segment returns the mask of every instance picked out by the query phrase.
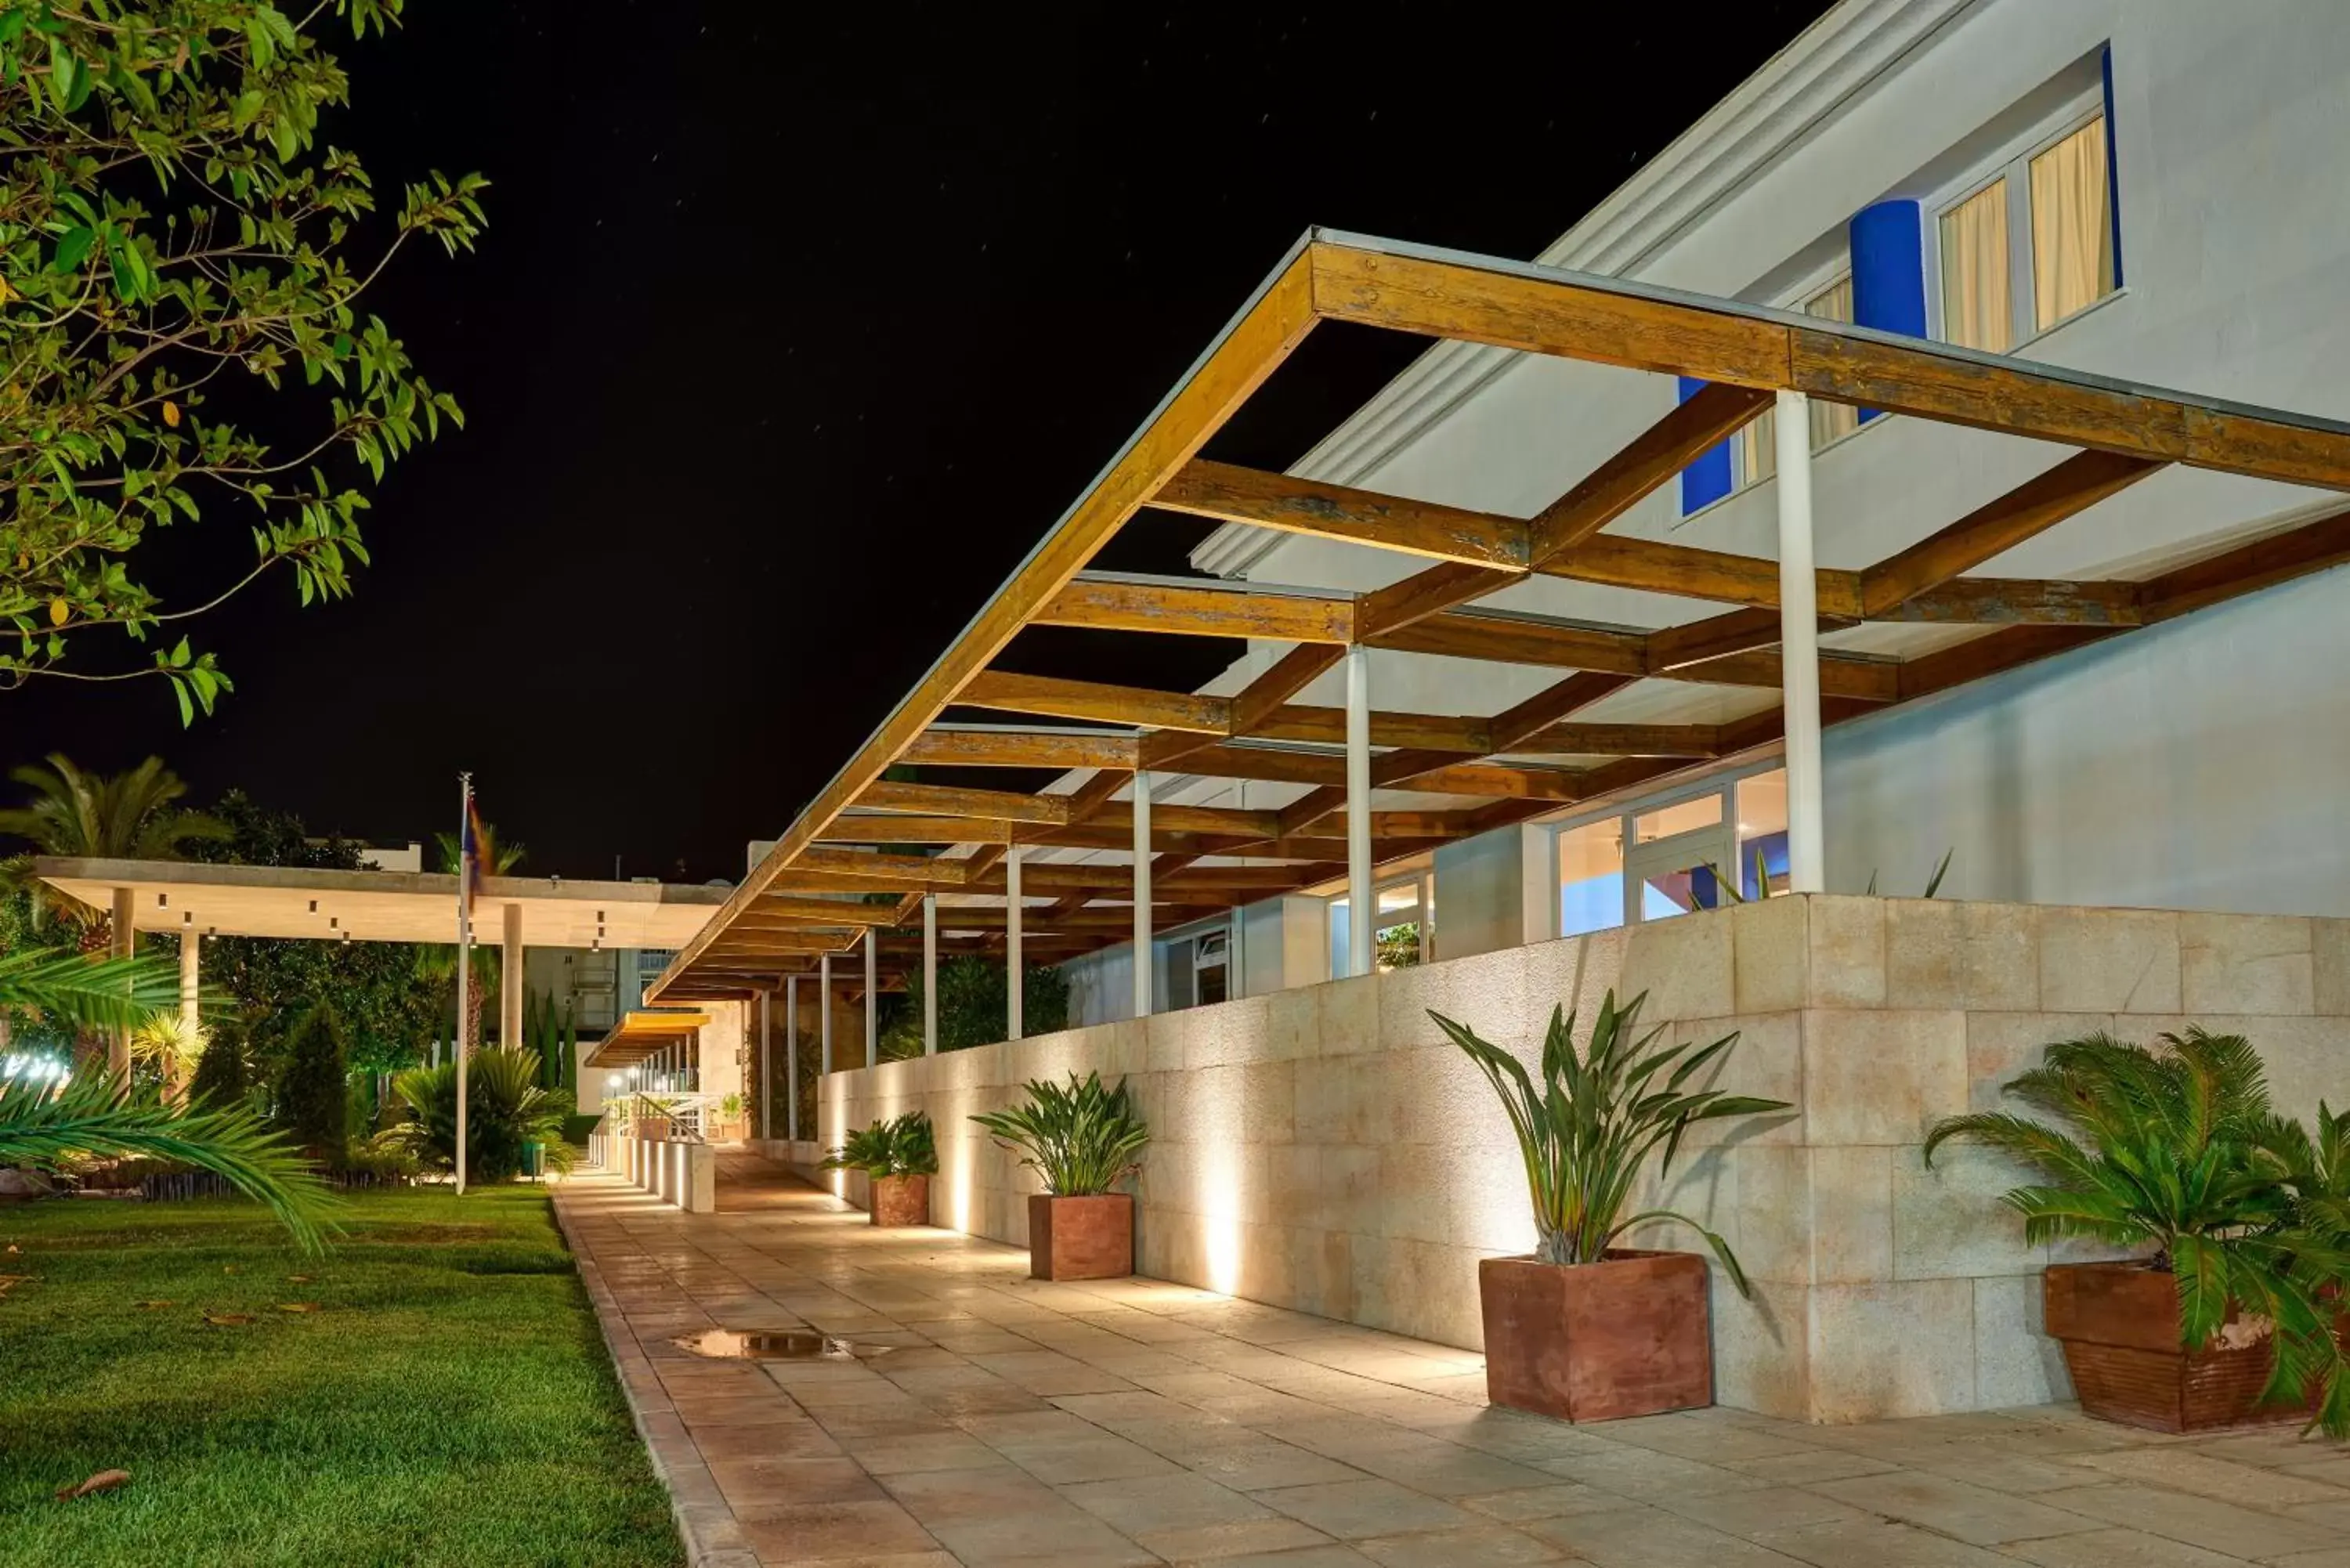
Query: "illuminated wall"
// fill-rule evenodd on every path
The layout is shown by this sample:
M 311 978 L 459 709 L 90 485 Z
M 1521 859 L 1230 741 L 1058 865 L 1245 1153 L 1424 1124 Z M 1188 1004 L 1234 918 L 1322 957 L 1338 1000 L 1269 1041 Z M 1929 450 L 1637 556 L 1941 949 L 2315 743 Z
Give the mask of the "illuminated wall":
M 1718 1396 L 1724 1403 L 1798 1418 L 1847 1420 L 2022 1405 L 2069 1397 L 2054 1345 L 2038 1332 L 2042 1251 L 2026 1249 L 1997 1194 L 2019 1178 L 1986 1156 L 1953 1148 L 1927 1171 L 1918 1145 L 1934 1119 L 1997 1103 L 1997 1089 L 2051 1040 L 2106 1027 L 2142 1040 L 2191 1020 L 2248 1034 L 2262 1051 L 2283 1106 L 2307 1116 L 2322 1094 L 2340 1104 L 2350 1050 L 2350 921 L 1813 896 L 1765 902 L 1118 1023 L 831 1076 L 822 1084 L 822 1136 L 920 1107 L 935 1121 L 942 1167 L 932 1201 L 937 1223 L 1023 1243 L 1031 1177 L 964 1118 L 1014 1102 L 1023 1081 L 1090 1069 L 1129 1077 L 1155 1134 L 1136 1189 L 1141 1272 L 1456 1345 L 1482 1343 L 1476 1261 L 1533 1245 L 1520 1156 L 1492 1090 L 1428 1018 L 1433 1008 L 1537 1064 L 1542 1026 L 1560 1002 L 1589 1016 L 1606 990 L 1650 993 L 1646 1017 L 1677 1039 L 1742 1034 L 1718 1085 L 1792 1102 L 1789 1115 L 1691 1135 L 1668 1189 L 1638 1195 L 1690 1212 L 1731 1241 L 1755 1285 L 1743 1302 L 1716 1270 L 1713 1312 Z M 1696 1248 L 1688 1231 L 1659 1229 L 1634 1238 L 1642 1245 Z M 861 1202 L 861 1179 L 835 1189 Z

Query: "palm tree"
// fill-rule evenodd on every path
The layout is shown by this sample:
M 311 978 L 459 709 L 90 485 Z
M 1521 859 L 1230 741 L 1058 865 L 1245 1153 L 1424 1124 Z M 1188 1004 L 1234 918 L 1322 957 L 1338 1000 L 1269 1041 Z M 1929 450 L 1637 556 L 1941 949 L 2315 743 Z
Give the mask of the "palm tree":
M 51 1169 L 73 1156 L 142 1156 L 182 1163 L 222 1176 L 239 1190 L 267 1204 L 306 1249 L 317 1250 L 330 1200 L 310 1165 L 249 1111 L 240 1108 L 197 1111 L 169 1106 L 121 1077 L 83 1073 L 59 1082 L 26 1075 L 0 1075 L 0 1165 Z M 28 949 L 0 954 L 0 1012 L 33 1011 L 93 1028 L 131 1028 L 176 1002 L 176 967 L 155 957 L 94 959 L 66 948 Z
M 152 755 L 129 772 L 109 777 L 85 773 L 61 753 L 51 753 L 46 763 L 16 767 L 9 776 L 33 792 L 24 806 L 0 810 L 0 835 L 29 839 L 44 856 L 178 861 L 191 844 L 231 840 L 234 830 L 217 817 L 177 805 L 188 793 L 188 785 Z M 61 898 L 32 874 L 31 857 L 20 856 L 0 863 L 0 878 L 31 892 L 36 910 L 64 907 Z M 103 916 L 83 921 L 82 945 L 90 950 L 104 946 L 109 934 Z

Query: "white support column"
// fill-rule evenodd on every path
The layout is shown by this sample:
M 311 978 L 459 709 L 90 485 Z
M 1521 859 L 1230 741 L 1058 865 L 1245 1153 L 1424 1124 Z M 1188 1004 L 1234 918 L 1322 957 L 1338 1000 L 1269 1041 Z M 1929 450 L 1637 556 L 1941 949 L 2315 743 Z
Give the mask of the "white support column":
M 1006 1040 L 1018 1041 L 1024 1036 L 1024 989 L 1022 849 L 1016 846 L 1009 849 L 1005 857 L 1007 889 L 1006 910 L 1007 1020 Z
M 937 967 L 938 947 L 937 895 L 926 894 L 922 899 L 923 930 L 923 966 L 922 980 L 924 1054 L 930 1055 L 937 1054 Z
M 1368 648 L 1352 643 L 1347 652 L 1346 725 L 1347 831 L 1348 881 L 1347 972 L 1351 976 L 1367 975 L 1373 968 L 1375 911 L 1372 876 Z
M 1797 893 L 1825 891 L 1825 867 L 1819 663 L 1808 399 L 1804 393 L 1779 390 L 1774 413 L 1775 476 L 1779 546 L 1785 753 L 1789 834 L 1789 889 Z
M 795 973 L 786 978 L 785 988 L 786 1065 L 787 1069 L 786 1101 L 787 1117 L 786 1140 L 796 1140 L 799 1125 L 797 1095 L 798 1069 L 797 991 L 799 977 Z
M 203 962 L 203 937 L 195 934 L 195 921 L 183 921 L 179 929 L 179 1028 L 189 1044 L 193 1044 L 204 1023 Z M 188 1099 L 188 1083 L 174 1066 L 169 1089 L 174 1101 Z
M 821 1072 L 828 1075 L 835 1070 L 833 1045 L 833 1033 L 831 975 L 831 954 L 827 950 L 819 959 L 819 994 L 818 999 Z
M 1132 978 L 1133 1014 L 1137 1019 L 1149 1017 L 1152 1011 L 1153 970 L 1150 814 L 1150 783 L 1148 772 L 1138 768 L 1132 777 L 1131 805 L 1133 846 L 1132 891 Z
M 772 1093 L 771 1053 L 772 1038 L 772 992 L 763 990 L 759 994 L 759 1044 L 758 1051 L 759 1071 L 759 1137 L 763 1141 L 772 1139 L 771 1114 L 770 1110 Z
M 127 960 L 135 954 L 135 888 L 117 888 L 112 890 L 109 935 L 111 956 Z M 110 1075 L 119 1081 L 127 1082 L 130 1070 L 130 1026 L 126 1023 L 116 1027 L 109 1035 L 108 1068 Z
M 866 1064 L 868 1068 L 878 1064 L 878 973 L 877 956 L 878 936 L 875 929 L 869 926 L 866 929 L 864 942 L 864 999 L 863 1022 Z
M 501 1046 L 508 1052 L 525 1044 L 523 1037 L 526 983 L 522 909 L 518 901 L 509 900 L 504 907 L 500 995 L 501 1010 Z

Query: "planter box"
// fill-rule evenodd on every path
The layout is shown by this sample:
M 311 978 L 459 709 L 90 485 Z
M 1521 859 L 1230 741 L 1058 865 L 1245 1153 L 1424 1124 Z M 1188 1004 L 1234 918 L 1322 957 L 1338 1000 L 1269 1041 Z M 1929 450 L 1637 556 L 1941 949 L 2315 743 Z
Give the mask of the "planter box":
M 1029 1196 L 1028 1206 L 1032 1278 L 1058 1281 L 1120 1278 L 1132 1274 L 1134 1199 L 1129 1195 L 1115 1193 L 1078 1197 Z
M 930 1177 L 922 1174 L 870 1179 L 869 1222 L 876 1227 L 923 1226 L 930 1223 Z
M 2175 1277 L 2132 1262 L 2050 1265 L 2043 1277 L 2046 1333 L 2061 1342 L 2066 1366 L 2085 1412 L 2116 1422 L 2173 1433 L 2307 1419 L 2314 1407 L 2310 1397 L 2263 1406 L 2258 1400 L 2273 1366 L 2273 1340 L 2257 1323 L 2194 1353 L 2182 1349 Z M 2239 1321 L 2231 1305 L 2229 1324 Z
M 1694 1253 L 1612 1250 L 1600 1263 L 1567 1267 L 1543 1263 L 1530 1257 L 1484 1259 L 1478 1265 L 1491 1402 L 1575 1421 L 1599 1420 L 1706 1406 L 1712 1402 L 1707 1263 Z

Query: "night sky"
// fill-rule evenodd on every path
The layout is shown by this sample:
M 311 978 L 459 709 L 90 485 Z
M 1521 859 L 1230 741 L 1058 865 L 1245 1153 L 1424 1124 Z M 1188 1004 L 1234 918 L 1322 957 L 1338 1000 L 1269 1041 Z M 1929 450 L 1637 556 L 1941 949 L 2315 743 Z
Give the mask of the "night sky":
M 355 96 L 328 139 L 360 151 L 384 193 L 428 168 L 487 173 L 491 228 L 473 257 L 413 251 L 370 298 L 433 381 L 464 404 L 470 425 L 396 467 L 366 524 L 375 561 L 349 601 L 297 610 L 290 577 L 263 585 L 194 628 L 238 684 L 213 717 L 183 732 L 166 687 L 47 684 L 0 698 L 0 763 L 57 751 L 109 772 L 157 752 L 206 799 L 237 786 L 325 831 L 395 843 L 453 826 L 457 770 L 473 769 L 486 813 L 539 874 L 739 877 L 747 839 L 775 836 L 910 687 L 1305 228 L 1315 223 L 1519 258 L 1534 254 L 1826 7 L 1776 0 L 1715 14 L 1672 6 L 1479 8 L 1431 5 L 1161 15 L 1125 7 L 1073 23 L 1045 8 L 863 6 L 811 14 L 771 0 L 421 0 L 392 39 L 339 45 Z M 1211 453 L 1271 467 L 1289 463 L 1419 352 L 1417 341 L 1325 327 Z M 1189 688 L 1230 660 L 1237 644 L 1028 633 L 1007 662 L 1041 672 Z M 245 519 L 223 503 L 140 570 L 179 603 L 244 567 Z M 1098 565 L 1179 572 L 1205 524 L 1145 513 Z

